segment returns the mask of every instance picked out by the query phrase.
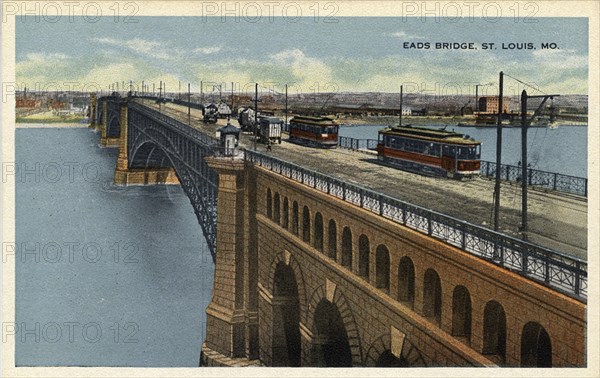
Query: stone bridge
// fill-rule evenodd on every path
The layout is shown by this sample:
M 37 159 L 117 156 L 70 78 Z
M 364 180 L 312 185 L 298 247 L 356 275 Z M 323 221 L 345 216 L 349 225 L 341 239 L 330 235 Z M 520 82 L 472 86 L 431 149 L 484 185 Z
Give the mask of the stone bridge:
M 207 310 L 207 330 L 200 360 L 202 366 L 495 366 L 586 367 L 586 323 L 587 265 L 582 261 L 385 196 L 267 155 L 247 150 L 236 157 L 218 157 L 215 140 L 198 130 L 138 102 L 119 99 L 118 136 L 119 156 L 115 173 L 116 184 L 179 182 L 190 199 L 215 258 L 214 296 Z M 108 139 L 110 134 L 109 98 L 92 99 L 92 121 Z

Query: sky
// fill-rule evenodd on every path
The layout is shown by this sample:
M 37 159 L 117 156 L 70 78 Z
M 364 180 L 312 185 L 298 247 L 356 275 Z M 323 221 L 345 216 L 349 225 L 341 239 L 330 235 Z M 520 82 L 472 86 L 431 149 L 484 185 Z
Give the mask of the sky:
M 212 90 L 211 83 L 224 83 L 224 90 L 229 91 L 233 81 L 235 92 L 254 90 L 254 81 L 281 92 L 284 84 L 289 83 L 291 92 L 398 92 L 402 83 L 406 92 L 471 95 L 475 84 L 495 84 L 479 87 L 480 94 L 495 92 L 500 70 L 547 93 L 568 94 L 586 94 L 588 65 L 588 20 L 584 18 L 539 18 L 533 23 L 516 22 L 510 17 L 493 23 L 483 19 L 463 19 L 458 22 L 430 21 L 417 18 L 338 17 L 336 23 L 317 22 L 309 16 L 294 22 L 284 18 L 264 19 L 254 22 L 195 17 L 136 17 L 136 23 L 115 22 L 111 17 L 102 17 L 99 22 L 91 23 L 82 18 L 63 18 L 58 22 L 16 18 L 16 77 L 18 85 L 33 88 L 73 87 L 106 89 L 113 82 L 155 83 L 157 89 L 160 79 L 166 83 L 167 91 L 178 91 L 180 81 L 184 89 L 189 81 L 196 92 L 202 80 Z M 473 42 L 478 50 L 435 50 L 435 42 Z M 511 78 L 506 78 L 505 92 L 519 93 L 523 87 Z M 532 43 L 535 49 L 502 49 L 502 43 Z M 430 49 L 406 49 L 404 43 L 430 43 Z M 558 49 L 541 49 L 542 42 L 556 43 Z M 481 43 L 495 43 L 496 50 L 483 50 Z

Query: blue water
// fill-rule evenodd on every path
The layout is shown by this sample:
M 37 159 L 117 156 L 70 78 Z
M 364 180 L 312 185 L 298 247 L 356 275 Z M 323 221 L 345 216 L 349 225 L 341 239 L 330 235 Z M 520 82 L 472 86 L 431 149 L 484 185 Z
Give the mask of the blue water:
M 112 184 L 117 150 L 98 148 L 98 136 L 86 128 L 70 129 L 50 128 L 46 129 L 16 129 L 16 161 L 18 169 L 16 177 L 16 366 L 82 366 L 197 367 L 205 328 L 205 309 L 212 296 L 213 267 L 210 255 L 190 202 L 178 186 L 116 187 Z
M 587 126 L 562 126 L 555 129 L 541 128 L 532 128 L 528 130 L 528 160 L 532 168 L 541 170 L 582 177 L 587 177 Z M 496 131 L 495 127 L 483 128 L 448 126 L 446 130 L 454 130 L 466 134 L 482 142 L 482 160 L 496 162 Z M 517 128 L 505 128 L 503 132 L 502 163 L 516 165 L 521 159 L 521 130 Z M 377 132 L 386 126 L 378 125 L 360 125 L 340 128 L 340 135 L 350 137 L 362 139 L 377 139 Z

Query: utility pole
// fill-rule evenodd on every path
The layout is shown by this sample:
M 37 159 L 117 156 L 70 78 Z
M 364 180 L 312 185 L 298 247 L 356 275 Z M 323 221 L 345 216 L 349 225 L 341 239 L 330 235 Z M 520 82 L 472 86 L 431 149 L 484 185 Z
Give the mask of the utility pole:
M 501 183 L 500 181 L 501 177 L 501 166 L 502 132 L 502 121 L 503 99 L 503 73 L 502 70 L 499 74 L 499 87 L 498 108 L 497 131 L 496 156 L 496 172 L 495 177 L 494 200 L 494 230 L 498 232 L 499 226 L 500 193 Z
M 254 149 L 256 152 L 257 146 L 257 138 L 258 118 L 258 83 L 255 83 L 255 96 L 254 101 L 255 105 L 255 109 L 254 132 Z
M 528 96 L 526 91 L 523 89 L 521 96 L 521 169 L 522 204 L 521 215 L 522 218 L 520 231 L 522 232 L 522 240 L 528 240 L 528 189 L 529 173 L 527 150 L 527 135 L 529 126 L 532 120 L 539 115 L 546 101 L 549 99 L 553 100 L 554 97 L 560 96 L 556 94 L 548 95 Z M 527 120 L 527 100 L 530 98 L 541 98 L 543 99 L 538 107 L 532 115 L 531 119 Z
M 188 125 L 191 125 L 191 102 L 191 92 L 190 83 L 188 83 Z
M 285 87 L 285 125 L 287 128 L 288 122 L 288 85 L 286 82 Z
M 403 85 L 401 85 L 400 88 L 400 101 L 399 118 L 399 127 L 403 126 L 402 125 L 402 120 L 403 102 Z
M 178 99 L 181 100 L 181 82 L 179 79 L 178 86 L 179 84 L 178 91 Z
M 234 82 L 231 82 L 231 112 L 233 112 L 234 104 Z
M 521 160 L 522 170 L 521 174 L 522 198 L 522 219 L 521 230 L 523 240 L 527 240 L 528 222 L 527 215 L 527 191 L 528 178 L 527 155 L 527 132 L 528 128 L 527 115 L 527 93 L 524 89 L 521 94 Z
M 159 94 L 158 98 L 159 106 L 159 111 L 162 111 L 162 96 L 163 84 L 161 79 L 159 87 Z
M 204 104 L 203 89 L 203 83 L 201 80 L 200 87 L 200 92 L 201 102 L 202 106 Z

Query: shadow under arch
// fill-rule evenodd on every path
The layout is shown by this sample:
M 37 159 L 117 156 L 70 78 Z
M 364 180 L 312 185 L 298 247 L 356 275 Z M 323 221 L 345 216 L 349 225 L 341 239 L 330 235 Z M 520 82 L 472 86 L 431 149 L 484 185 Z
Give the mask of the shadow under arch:
M 325 285 L 320 285 L 313 293 L 308 305 L 307 320 L 306 325 L 308 329 L 312 331 L 312 342 L 310 356 L 310 365 L 323 366 L 361 366 L 363 362 L 361 344 L 357 326 L 349 303 L 341 291 L 335 287 L 331 301 L 328 297 Z M 327 322 L 330 327 L 326 327 Z
M 277 254 L 271 265 L 268 286 L 272 293 L 272 308 L 271 341 L 272 366 L 284 366 L 297 367 L 301 365 L 302 355 L 302 344 L 300 330 L 302 314 L 306 306 L 304 283 L 301 267 L 288 251 Z
M 367 351 L 364 364 L 368 367 L 426 367 L 427 365 L 421 353 L 410 341 L 407 336 L 404 338 L 401 351 L 398 357 L 391 352 L 392 348 L 391 343 L 391 334 L 388 332 L 377 338 L 371 345 Z

